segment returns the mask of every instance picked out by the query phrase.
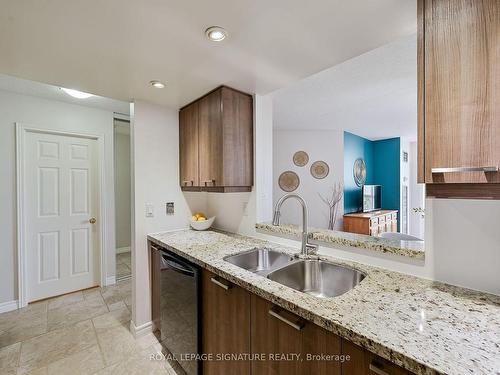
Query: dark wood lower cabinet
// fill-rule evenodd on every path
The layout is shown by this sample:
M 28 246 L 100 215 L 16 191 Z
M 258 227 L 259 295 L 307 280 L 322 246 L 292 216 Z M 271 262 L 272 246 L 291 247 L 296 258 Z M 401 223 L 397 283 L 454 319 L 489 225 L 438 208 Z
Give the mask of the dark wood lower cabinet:
M 302 352 L 302 332 L 299 330 L 304 326 L 305 322 L 284 311 L 272 310 L 273 304 L 253 294 L 251 300 L 251 345 L 252 353 L 260 353 L 264 356 L 265 360 L 261 361 L 252 361 L 252 374 L 267 375 L 282 374 L 297 375 L 301 374 L 301 364 L 297 361 L 296 356 Z M 269 311 L 273 311 L 284 319 L 289 320 L 288 324 L 269 314 Z M 291 324 L 295 324 L 294 328 Z
M 411 373 L 336 335 L 312 323 L 209 272 L 204 269 L 202 279 L 203 302 L 202 313 L 203 322 L 202 327 L 203 353 L 212 356 L 211 360 L 204 360 L 203 365 L 203 375 L 341 375 L 407 375 Z M 230 358 L 237 355 L 241 358 Z
M 203 353 L 212 356 L 211 360 L 203 361 L 203 375 L 220 375 L 225 374 L 250 375 L 250 360 L 232 360 L 230 355 L 250 354 L 250 299 L 251 293 L 209 272 L 204 269 L 202 279 L 202 305 L 203 318 L 202 327 Z
M 356 345 L 346 340 L 342 340 L 342 353 L 349 356 L 349 360 L 344 362 L 342 365 L 342 374 L 345 375 L 411 375 L 412 373 Z
M 339 360 L 341 346 L 339 337 L 279 307 L 253 294 L 251 300 L 251 343 L 252 353 L 262 353 L 265 357 L 266 361 L 252 361 L 252 374 L 273 375 L 281 374 L 292 375 L 320 375 L 324 374 L 334 375 L 342 373 Z

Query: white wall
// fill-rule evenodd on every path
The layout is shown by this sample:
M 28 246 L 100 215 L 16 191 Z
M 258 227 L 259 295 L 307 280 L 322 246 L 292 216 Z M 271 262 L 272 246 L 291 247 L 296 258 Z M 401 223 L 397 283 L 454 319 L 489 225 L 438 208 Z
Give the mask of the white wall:
M 132 328 L 136 330 L 142 326 L 148 325 L 151 319 L 150 298 L 149 265 L 146 236 L 149 233 L 187 228 L 192 213 L 200 211 L 217 216 L 217 228 L 228 230 L 246 235 L 255 235 L 255 222 L 269 220 L 272 210 L 272 168 L 269 168 L 269 162 L 272 158 L 272 99 L 268 96 L 263 97 L 257 95 L 254 99 L 254 113 L 255 119 L 254 134 L 256 141 L 254 146 L 255 167 L 267 171 L 255 177 L 255 185 L 252 193 L 227 193 L 181 192 L 179 185 L 178 111 L 138 101 L 131 105 L 132 169 L 132 190 L 133 204 L 132 225 L 133 229 L 132 248 L 133 297 Z M 175 215 L 166 217 L 164 204 L 168 201 L 175 201 Z M 153 203 L 156 215 L 152 218 L 145 218 L 145 203 Z M 257 216 L 257 207 L 261 207 L 260 216 Z M 247 201 L 246 210 L 242 207 Z
M 130 166 L 131 162 L 130 155 L 130 124 L 126 122 L 115 120 L 114 135 L 114 165 L 115 171 L 114 175 L 115 197 L 115 211 L 116 223 L 115 228 L 116 248 L 125 248 L 130 247 L 131 241 L 131 186 Z
M 17 299 L 17 290 L 16 209 L 15 122 L 19 122 L 33 125 L 39 128 L 69 131 L 83 133 L 90 133 L 104 136 L 105 150 L 104 159 L 106 171 L 106 201 L 105 209 L 107 213 L 107 232 L 114 234 L 113 153 L 113 112 L 29 96 L 0 91 L 0 148 L 2 155 L 0 162 L 0 174 L 2 181 L 0 189 L 0 236 L 2 243 L 0 250 L 1 267 L 0 278 L 0 302 L 9 302 Z M 104 245 L 107 256 L 107 277 L 114 276 L 115 272 L 115 242 L 114 235 L 109 235 Z
M 432 275 L 434 279 L 465 287 L 489 292 L 500 295 L 500 201 L 482 200 L 436 199 L 426 199 L 426 256 L 429 250 L 433 255 Z
M 410 143 L 408 138 L 404 137 L 400 137 L 400 151 L 399 155 L 400 159 L 400 210 L 399 214 L 400 232 L 407 234 L 409 229 L 410 223 L 410 214 L 409 209 L 411 200 L 411 196 L 412 192 L 410 188 Z M 403 215 L 405 214 L 403 201 L 404 201 L 403 190 L 406 185 L 408 190 L 408 194 L 406 208 L 406 215 L 407 221 L 406 225 L 407 229 L 405 232 L 403 229 Z M 408 159 L 406 163 L 404 160 L 403 153 L 408 153 Z
M 197 210 L 203 210 L 204 202 L 204 195 L 183 194 L 179 185 L 179 150 L 178 127 L 178 111 L 136 100 L 131 109 L 132 164 L 132 187 L 133 205 L 132 226 L 133 230 L 132 247 L 132 277 L 133 301 L 132 322 L 137 328 L 151 321 L 150 297 L 150 277 L 149 258 L 147 246 L 147 234 L 156 232 L 187 228 L 191 212 L 190 204 Z M 165 210 L 165 202 L 174 202 L 176 214 L 167 216 Z M 145 217 L 145 204 L 152 204 L 154 208 L 154 217 Z M 187 203 L 190 198 L 194 201 Z
M 416 213 L 412 210 L 415 208 L 425 208 L 425 195 L 424 184 L 419 184 L 417 181 L 417 160 L 418 162 L 417 142 L 410 142 L 410 149 L 409 159 L 410 169 L 410 179 L 409 183 L 410 191 L 409 218 L 410 218 L 409 225 L 409 234 L 420 238 L 424 238 L 424 234 L 425 222 L 420 213 Z
M 299 176 L 300 186 L 293 192 L 303 196 L 309 206 L 309 226 L 327 229 L 329 220 L 329 208 L 321 199 L 319 195 L 330 198 L 334 184 L 343 182 L 344 172 L 343 130 L 289 130 L 275 129 L 273 136 L 273 166 L 274 170 L 273 189 L 273 200 L 275 204 L 279 198 L 286 193 L 278 186 L 278 178 L 281 173 L 288 170 L 294 171 Z M 295 202 L 286 202 L 282 208 L 282 223 L 302 224 L 302 210 L 300 205 Z M 330 171 L 327 177 L 323 179 L 317 179 L 312 176 L 310 170 L 312 163 L 319 160 L 323 160 L 329 165 Z M 303 167 L 296 166 L 293 162 L 294 153 L 300 150 L 307 152 L 309 156 L 309 163 Z M 343 225 L 343 198 L 339 203 L 337 214 L 336 228 L 341 229 Z

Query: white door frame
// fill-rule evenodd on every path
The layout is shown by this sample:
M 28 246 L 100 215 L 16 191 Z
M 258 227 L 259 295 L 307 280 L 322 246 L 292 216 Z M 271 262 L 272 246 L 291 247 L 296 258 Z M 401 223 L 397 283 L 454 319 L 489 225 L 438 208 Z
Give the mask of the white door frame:
M 104 162 L 105 155 L 104 150 L 104 135 L 99 135 L 88 133 L 79 133 L 39 128 L 33 125 L 16 122 L 16 162 L 17 184 L 16 190 L 17 194 L 17 231 L 18 275 L 18 308 L 27 306 L 27 280 L 25 239 L 26 233 L 24 213 L 24 205 L 25 189 L 23 184 L 25 169 L 25 135 L 29 132 L 69 136 L 96 140 L 98 144 L 98 159 L 99 191 L 100 195 L 99 200 L 99 206 L 100 219 L 98 222 L 100 226 L 100 249 L 99 253 L 100 263 L 100 285 L 105 287 L 107 270 L 106 265 L 106 251 L 107 229 L 106 231 L 107 215 L 105 201 L 106 184 Z

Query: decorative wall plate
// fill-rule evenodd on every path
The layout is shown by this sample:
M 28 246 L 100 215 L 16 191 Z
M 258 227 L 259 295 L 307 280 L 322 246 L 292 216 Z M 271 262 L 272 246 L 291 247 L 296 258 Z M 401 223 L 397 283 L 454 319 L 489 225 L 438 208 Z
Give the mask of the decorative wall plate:
M 298 176 L 295 172 L 291 171 L 285 171 L 279 176 L 278 183 L 281 189 L 286 192 L 292 192 L 297 189 L 300 184 L 300 180 Z
M 355 160 L 353 168 L 353 172 L 354 180 L 357 186 L 362 186 L 365 184 L 366 180 L 366 164 L 364 160 L 365 159 L 359 158 Z
M 306 165 L 309 161 L 309 157 L 307 153 L 304 151 L 297 151 L 293 156 L 293 161 L 296 166 L 302 167 Z
M 312 176 L 317 179 L 322 179 L 326 177 L 329 173 L 329 167 L 327 163 L 323 161 L 315 161 L 311 166 L 310 171 Z

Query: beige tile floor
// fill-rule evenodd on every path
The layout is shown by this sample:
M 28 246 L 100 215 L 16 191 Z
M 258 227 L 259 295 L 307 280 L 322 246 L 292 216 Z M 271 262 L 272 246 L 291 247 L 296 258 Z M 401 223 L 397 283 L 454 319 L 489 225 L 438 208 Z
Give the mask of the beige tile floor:
M 119 280 L 131 275 L 131 255 L 130 251 L 125 253 L 121 253 L 116 255 L 116 276 L 117 280 Z
M 5 375 L 84 375 L 119 375 L 123 374 L 138 375 L 174 375 L 175 371 L 164 361 L 150 361 L 150 355 L 161 351 L 161 347 L 153 333 L 136 339 L 128 332 L 131 312 L 131 284 L 130 279 L 109 287 L 86 290 L 32 304 L 25 308 L 0 315 L 0 374 Z

